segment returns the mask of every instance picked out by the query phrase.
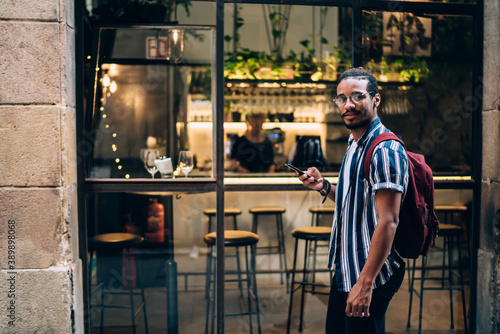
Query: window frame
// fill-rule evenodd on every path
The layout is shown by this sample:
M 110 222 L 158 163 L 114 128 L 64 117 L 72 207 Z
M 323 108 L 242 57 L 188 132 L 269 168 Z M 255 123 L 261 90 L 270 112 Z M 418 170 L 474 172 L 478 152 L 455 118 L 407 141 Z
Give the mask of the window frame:
M 86 0 L 75 0 L 75 25 L 76 29 L 75 56 L 76 79 L 77 171 L 79 231 L 79 256 L 82 262 L 82 268 L 85 333 L 90 332 L 87 268 L 87 243 L 85 213 L 86 206 L 85 201 L 87 192 L 156 191 L 183 192 L 216 192 L 217 259 L 223 258 L 224 254 L 223 240 L 224 224 L 224 194 L 228 191 L 289 191 L 302 189 L 293 185 L 273 186 L 224 185 L 224 78 L 223 74 L 224 62 L 224 5 L 235 3 L 350 7 L 353 11 L 351 36 L 353 40 L 352 59 L 353 67 L 362 66 L 362 52 L 356 49 L 356 45 L 361 45 L 362 14 L 363 10 L 406 12 L 417 14 L 463 15 L 473 18 L 473 47 L 472 92 L 479 92 L 479 101 L 472 113 L 472 172 L 470 181 L 436 181 L 436 189 L 473 189 L 473 213 L 471 235 L 470 313 L 469 321 L 471 333 L 476 333 L 475 324 L 477 317 L 476 303 L 477 291 L 477 257 L 479 242 L 479 236 L 482 154 L 482 84 L 483 62 L 483 30 L 484 4 L 482 0 L 478 0 L 474 3 L 452 3 L 419 1 L 349 0 L 328 1 L 324 0 L 224 0 L 196 0 L 216 3 L 215 57 L 215 75 L 213 79 L 215 90 L 213 97 L 214 101 L 213 158 L 213 178 L 205 179 L 192 179 L 167 182 L 160 180 L 108 180 L 86 179 L 89 163 L 88 157 L 85 153 L 85 147 L 89 139 L 87 133 L 91 126 L 85 118 L 84 103 L 84 84 L 83 11 Z M 224 333 L 224 263 L 218 260 L 216 273 L 217 277 L 217 333 Z

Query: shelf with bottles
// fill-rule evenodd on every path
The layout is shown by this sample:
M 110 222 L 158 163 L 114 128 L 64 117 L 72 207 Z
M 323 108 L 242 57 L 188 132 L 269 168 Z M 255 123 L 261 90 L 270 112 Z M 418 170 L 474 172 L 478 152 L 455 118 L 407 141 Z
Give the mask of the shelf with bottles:
M 268 114 L 268 122 L 292 122 L 307 123 L 322 122 L 325 114 L 334 110 L 334 105 L 331 97 L 336 86 L 331 82 L 289 81 L 237 80 L 231 80 L 226 83 L 225 94 L 225 113 L 228 121 L 243 121 L 246 114 L 259 113 Z

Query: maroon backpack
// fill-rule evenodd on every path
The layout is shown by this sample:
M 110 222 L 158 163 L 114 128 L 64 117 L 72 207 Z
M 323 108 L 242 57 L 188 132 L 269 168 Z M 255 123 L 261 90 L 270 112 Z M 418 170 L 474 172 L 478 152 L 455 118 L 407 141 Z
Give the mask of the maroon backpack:
M 434 243 L 439 227 L 439 222 L 434 211 L 434 184 L 432 172 L 430 168 L 425 162 L 423 155 L 406 151 L 408 157 L 409 167 L 409 176 L 407 192 L 400 210 L 399 218 L 399 222 L 394 241 L 396 249 L 402 257 L 416 259 L 421 255 L 426 256 L 430 248 Z M 388 132 L 384 132 L 375 138 L 368 150 L 363 163 L 365 179 L 368 179 L 372 155 L 375 148 L 379 143 L 389 140 L 395 140 L 405 146 L 402 140 L 392 133 Z

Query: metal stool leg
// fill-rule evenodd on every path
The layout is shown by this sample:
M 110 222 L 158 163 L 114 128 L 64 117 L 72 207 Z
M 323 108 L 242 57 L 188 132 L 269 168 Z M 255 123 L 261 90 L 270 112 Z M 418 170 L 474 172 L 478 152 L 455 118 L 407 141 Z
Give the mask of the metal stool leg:
M 305 240 L 304 262 L 303 269 L 303 273 L 302 278 L 303 282 L 308 282 L 308 276 L 309 276 L 307 271 L 308 265 L 308 260 L 309 244 L 309 240 Z M 305 297 L 305 290 L 306 288 L 304 284 L 302 284 L 301 293 L 301 300 L 300 311 L 299 326 L 298 331 L 302 333 L 304 307 Z
M 459 279 L 459 283 L 461 287 L 462 299 L 463 314 L 464 320 L 464 325 L 465 333 L 468 333 L 467 318 L 466 306 L 465 299 L 465 288 L 463 276 L 463 271 L 461 263 L 461 258 L 460 239 L 458 235 L 457 238 L 457 242 L 459 261 L 459 274 L 460 278 Z
M 243 298 L 243 291 L 241 275 L 241 269 L 240 258 L 239 247 L 236 247 L 235 253 L 236 259 L 237 268 L 238 284 L 240 291 L 240 298 Z M 234 230 L 238 230 L 237 225 L 237 220 L 235 215 L 233 215 L 233 222 Z
M 257 213 L 254 213 L 252 219 L 252 232 L 257 234 L 258 215 Z
M 258 329 L 258 333 L 261 334 L 261 330 L 260 311 L 258 295 L 257 287 L 256 272 L 256 246 L 252 244 L 251 249 L 251 265 L 252 269 L 253 285 L 253 291 L 255 300 L 255 304 L 257 317 Z
M 276 214 L 276 226 L 277 232 L 279 260 L 280 264 L 280 269 L 283 269 L 283 252 L 282 233 L 282 227 L 280 223 L 280 214 Z M 283 275 L 284 274 L 280 275 L 281 284 L 285 283 L 284 282 Z
M 104 284 L 101 289 L 101 304 L 100 302 L 101 310 L 100 329 L 100 334 L 103 334 L 104 328 L 104 288 L 105 290 Z M 100 264 L 100 268 L 102 268 L 102 259 L 99 259 Z
M 421 278 L 420 300 L 419 320 L 419 325 L 418 334 L 421 334 L 422 320 L 422 313 L 423 303 L 424 289 L 425 271 L 426 261 L 426 257 L 422 257 L 422 261 Z
M 212 286 L 211 288 L 212 276 L 212 247 L 210 247 L 210 251 L 207 255 L 207 266 L 206 283 L 206 287 L 205 296 L 207 301 L 206 306 L 206 321 L 205 334 L 208 334 L 208 329 L 211 323 L 209 322 L 211 318 L 213 322 L 213 316 L 212 318 L 213 311 L 211 308 L 212 298 L 213 298 L 211 293 L 210 293 Z M 213 333 L 213 328 L 212 331 Z
M 452 236 L 449 236 L 445 238 L 447 246 L 446 250 L 448 255 L 448 280 L 449 288 L 448 286 L 450 301 L 450 319 L 451 323 L 450 325 L 450 329 L 454 329 L 453 298 L 453 276 L 452 271 L 453 257 L 453 253 L 452 248 L 453 244 L 451 241 Z
M 411 270 L 411 279 L 410 277 L 410 271 L 409 273 L 409 290 L 410 294 L 409 307 L 407 325 L 407 329 L 410 328 L 411 324 L 411 314 L 413 297 L 414 289 L 415 271 L 416 263 L 416 259 L 413 259 L 413 267 Z M 409 272 L 411 266 L 409 265 L 408 264 Z M 408 263 L 409 264 L 409 260 Z
M 140 256 L 141 255 L 137 254 L 137 262 L 138 268 L 137 270 L 138 284 L 140 284 L 140 293 L 142 301 L 143 314 L 144 318 L 145 333 L 148 334 L 149 332 L 148 326 L 147 313 L 145 297 L 144 287 L 142 279 L 142 265 L 141 261 Z
M 294 257 L 293 264 L 292 275 L 290 285 L 290 298 L 288 314 L 287 325 L 287 332 L 285 333 L 289 334 L 290 332 L 291 319 L 292 313 L 293 297 L 295 286 L 295 274 L 297 258 L 298 238 L 296 238 L 295 243 Z
M 446 260 L 447 253 L 447 251 L 449 255 L 449 242 L 448 237 L 444 237 L 443 240 L 443 245 L 442 268 L 442 275 L 441 282 L 442 286 L 440 287 L 444 288 L 445 286 L 445 273 L 446 263 L 445 258 Z
M 245 246 L 245 266 L 246 270 L 247 298 L 248 309 L 249 323 L 250 334 L 254 333 L 253 332 L 252 319 L 252 310 L 251 299 L 252 297 L 250 292 L 250 288 L 252 285 L 249 266 L 248 256 L 249 256 L 248 252 L 248 248 L 249 247 Z
M 212 217 L 210 216 L 208 216 L 208 229 L 207 233 L 211 233 L 212 231 Z
M 127 247 L 126 252 L 127 256 L 128 278 L 129 295 L 131 312 L 132 326 L 132 333 L 135 334 L 136 332 L 135 316 L 134 297 L 133 286 L 132 277 L 131 264 L 130 255 L 130 251 Z
M 289 289 L 289 283 L 287 266 L 286 261 L 285 240 L 284 234 L 283 221 L 282 214 L 278 214 L 278 218 L 279 230 L 278 238 L 280 249 L 279 247 L 280 257 L 280 264 L 282 264 L 281 269 L 284 269 L 284 274 L 283 272 L 281 283 L 283 283 L 283 276 L 285 277 L 286 285 L 286 290 L 288 293 Z
M 216 314 L 215 305 L 216 307 L 217 278 L 216 272 L 217 264 L 217 259 L 212 259 L 212 264 L 211 277 L 213 277 L 212 282 L 212 288 L 211 309 L 211 313 L 212 311 L 211 320 L 211 334 L 213 334 L 215 329 Z

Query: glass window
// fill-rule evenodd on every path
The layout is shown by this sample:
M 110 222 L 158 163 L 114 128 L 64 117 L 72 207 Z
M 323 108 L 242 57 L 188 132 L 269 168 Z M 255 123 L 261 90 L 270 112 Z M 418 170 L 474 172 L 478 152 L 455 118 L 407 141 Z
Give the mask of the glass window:
M 363 66 L 377 77 L 382 98 L 379 114 L 383 123 L 394 132 L 402 137 L 409 150 L 422 153 L 435 175 L 471 175 L 472 155 L 472 110 L 478 101 L 472 90 L 472 18 L 440 15 L 418 16 L 411 13 L 377 12 L 364 12 L 363 17 L 364 46 L 363 53 Z
M 202 238 L 215 228 L 216 191 L 224 192 L 225 230 L 252 231 L 254 219 L 253 207 L 283 207 L 282 221 L 273 215 L 259 216 L 259 246 L 270 247 L 283 238 L 285 256 L 256 256 L 257 287 L 263 331 L 285 331 L 289 302 L 285 272 L 291 270 L 294 247 L 293 229 L 314 224 L 311 208 L 328 206 L 320 224 L 331 227 L 333 203 L 321 204 L 322 196 L 314 191 L 307 191 L 284 165 L 286 161 L 303 169 L 315 165 L 334 183 L 345 153 L 350 132 L 345 126 L 332 99 L 336 94 L 336 81 L 339 74 L 352 66 L 352 9 L 348 7 L 281 5 L 225 4 L 224 70 L 225 81 L 224 94 L 224 147 L 216 148 L 225 155 L 224 189 L 214 178 L 214 125 L 223 121 L 215 118 L 215 3 L 207 1 L 178 2 L 176 12 L 159 12 L 160 22 L 169 17 L 183 24 L 156 24 L 97 28 L 94 51 L 88 53 L 89 73 L 85 131 L 92 144 L 89 150 L 79 149 L 89 160 L 86 184 L 86 232 L 91 332 L 97 332 L 104 318 L 104 328 L 122 332 L 131 326 L 127 311 L 106 309 L 103 318 L 100 305 L 129 306 L 131 287 L 137 311 L 136 328 L 142 332 L 146 319 L 140 308 L 143 287 L 150 331 L 173 332 L 169 326 L 178 326 L 180 333 L 204 333 L 211 300 L 207 295 L 207 260 L 222 248 L 209 249 Z M 382 98 L 379 114 L 384 124 L 404 139 L 409 150 L 422 152 L 436 175 L 470 175 L 472 138 L 470 105 L 475 102 L 472 88 L 472 19 L 465 17 L 437 16 L 417 16 L 409 13 L 367 12 L 363 13 L 363 66 L 377 77 Z M 311 332 L 323 331 L 327 299 L 317 294 L 305 300 Z M 247 310 L 247 295 L 242 300 L 238 282 L 219 282 L 225 293 L 224 313 Z M 226 246 L 224 259 L 226 279 L 237 279 L 243 253 Z M 469 190 L 436 192 L 436 204 L 465 203 L 473 197 Z M 329 286 L 331 274 L 326 268 L 326 249 L 318 248 L 316 282 Z M 248 331 L 248 315 L 220 319 L 228 333 Z M 192 165 L 184 162 L 182 151 L 192 152 Z M 400 319 L 388 319 L 387 324 L 400 328 Z M 199 179 L 182 182 L 186 176 Z M 161 182 L 175 177 L 177 182 Z
M 194 168 L 190 175 L 197 177 L 211 177 L 212 148 L 211 144 L 212 126 L 209 122 L 197 139 L 210 138 L 209 145 L 200 149 L 195 140 L 190 140 L 189 121 L 197 118 L 211 122 L 213 113 L 212 84 L 214 29 L 209 27 L 189 26 L 159 26 L 152 28 L 147 26 L 126 28 L 99 28 L 95 74 L 91 85 L 94 96 L 93 103 L 89 102 L 91 109 L 93 147 L 89 178 L 168 178 L 184 176 L 184 172 Z M 180 151 L 191 151 L 194 155 L 186 168 L 180 170 Z M 165 160 L 155 164 L 155 160 L 161 158 Z
M 351 44 L 350 33 L 343 28 L 350 21 L 351 13 L 343 8 L 321 6 L 311 7 L 306 6 L 233 4 L 226 6 L 225 67 L 226 86 L 225 91 L 225 146 L 227 176 L 254 175 L 258 173 L 290 173 L 283 163 L 288 162 L 302 168 L 315 166 L 324 171 L 337 172 L 348 140 L 337 146 L 338 139 L 346 139 L 344 129 L 336 126 L 337 117 L 334 113 L 333 94 L 338 73 L 351 66 Z
M 137 332 L 143 332 L 147 321 L 149 332 L 169 332 L 178 325 L 179 333 L 190 333 L 201 332 L 199 328 L 204 328 L 204 316 L 207 303 L 205 296 L 207 248 L 202 237 L 207 233 L 208 221 L 203 212 L 205 208 L 215 208 L 215 197 L 214 193 L 190 194 L 183 193 L 127 192 L 118 193 L 91 193 L 87 195 L 88 276 L 90 296 L 90 325 L 92 333 L 97 332 L 104 326 L 104 332 L 118 332 L 129 331 L 132 323 L 130 311 L 126 309 L 130 304 L 132 292 L 136 312 L 135 325 Z M 145 308 L 140 307 L 145 300 Z M 215 230 L 215 221 L 211 226 Z M 105 305 L 104 312 L 100 305 Z
M 86 6 L 86 14 L 90 23 L 108 24 L 112 23 L 117 24 L 167 24 L 170 22 L 178 22 L 183 24 L 204 25 L 215 25 L 216 13 L 215 1 L 151 1 L 129 0 L 125 1 L 121 0 L 85 0 Z

